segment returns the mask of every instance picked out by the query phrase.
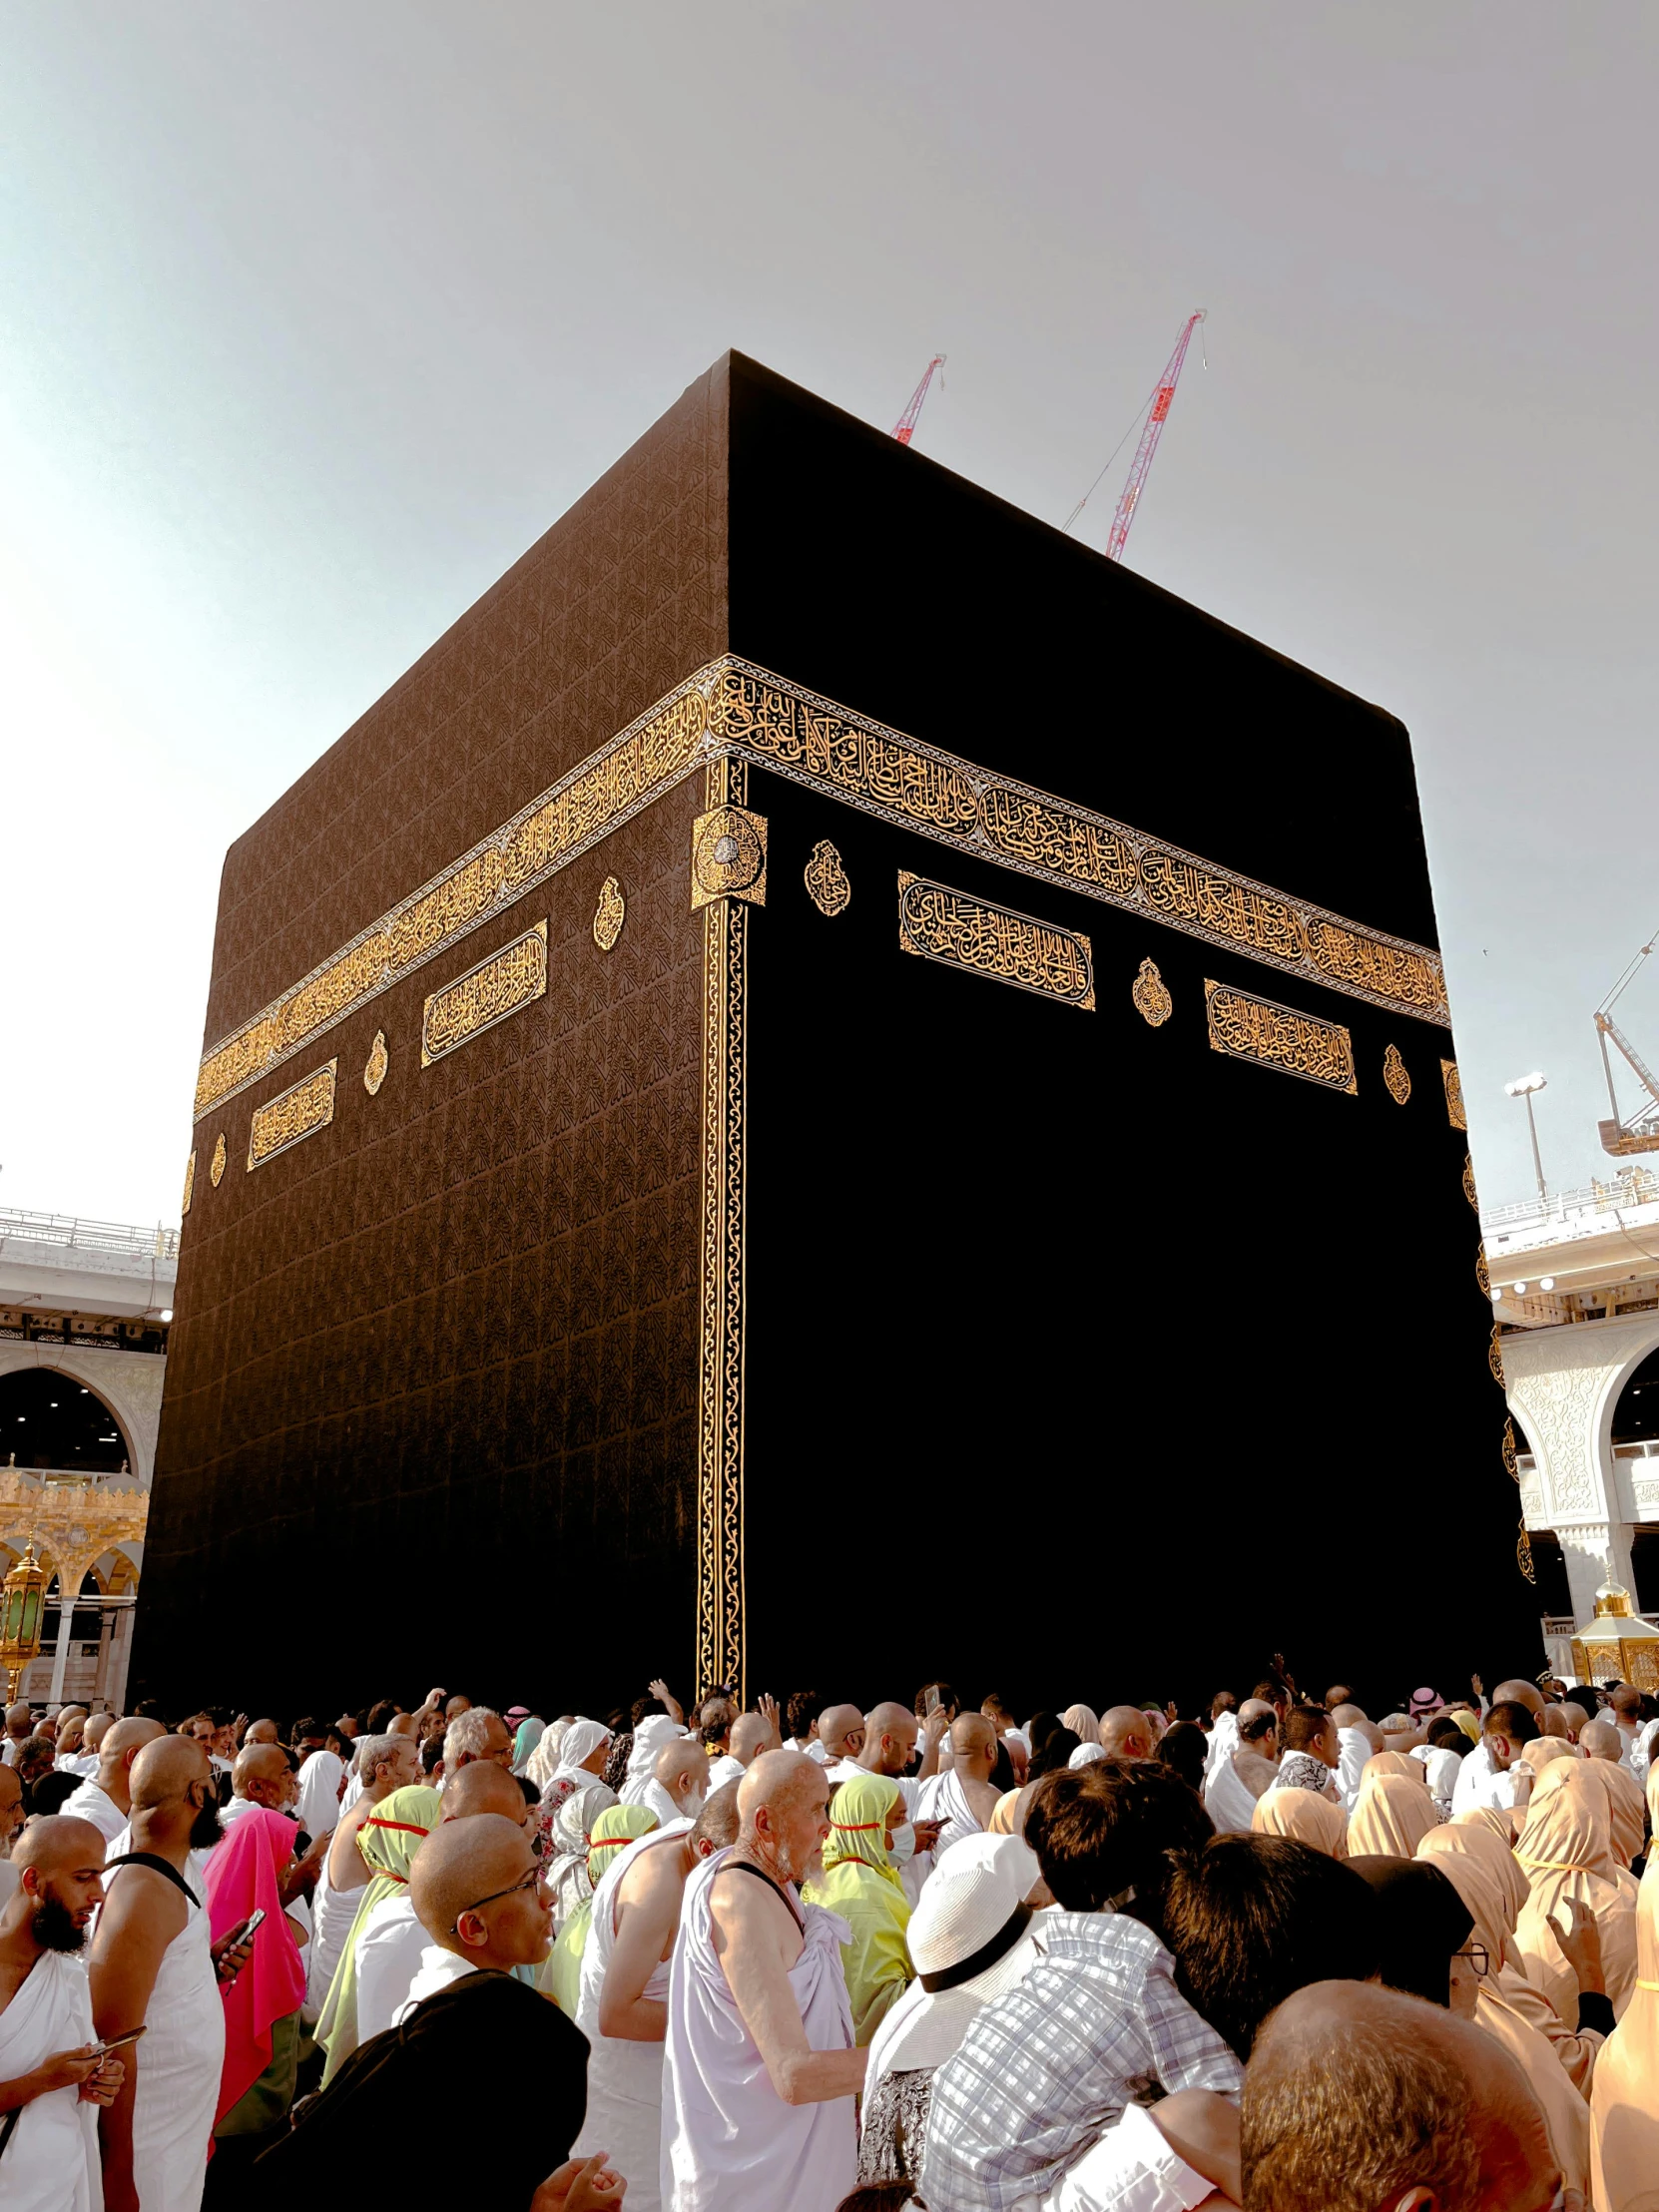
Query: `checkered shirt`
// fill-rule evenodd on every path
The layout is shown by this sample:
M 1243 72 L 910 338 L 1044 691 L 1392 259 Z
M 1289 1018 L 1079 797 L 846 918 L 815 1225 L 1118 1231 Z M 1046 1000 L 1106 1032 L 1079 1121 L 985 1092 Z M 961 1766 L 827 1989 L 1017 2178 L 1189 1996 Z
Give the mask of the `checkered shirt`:
M 1054 1913 L 1043 1915 L 1032 1928 L 1042 1954 L 1019 1984 L 978 2013 L 961 2047 L 935 2073 L 918 2190 L 932 2212 L 1009 2212 L 1020 2198 L 1041 2196 L 1154 2083 L 1167 2092 L 1194 2086 L 1236 2095 L 1242 2087 L 1243 2069 L 1229 2046 L 1176 1990 L 1170 1953 L 1144 1925 L 1125 1915 Z

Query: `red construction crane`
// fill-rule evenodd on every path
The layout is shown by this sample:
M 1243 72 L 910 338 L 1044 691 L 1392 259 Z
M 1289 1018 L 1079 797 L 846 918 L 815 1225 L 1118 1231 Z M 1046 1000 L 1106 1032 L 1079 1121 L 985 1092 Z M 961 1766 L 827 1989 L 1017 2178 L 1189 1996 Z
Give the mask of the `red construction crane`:
M 891 434 L 899 443 L 907 445 L 911 442 L 916 423 L 935 371 L 941 368 L 946 357 L 941 353 L 931 358 L 921 379 Z
M 1206 310 L 1196 310 L 1184 323 L 1170 358 L 1150 398 L 1140 441 L 1112 521 L 1106 556 L 1115 561 L 1121 559 L 1129 531 L 1170 409 L 1194 329 L 1206 318 Z M 1098 476 L 1068 517 L 1062 528 L 1069 530 L 1125 441 L 1121 439 Z

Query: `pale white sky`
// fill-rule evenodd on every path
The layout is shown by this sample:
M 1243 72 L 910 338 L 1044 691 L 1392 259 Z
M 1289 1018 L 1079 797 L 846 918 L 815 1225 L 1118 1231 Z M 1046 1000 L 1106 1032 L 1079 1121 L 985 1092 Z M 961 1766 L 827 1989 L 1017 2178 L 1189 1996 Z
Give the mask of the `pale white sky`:
M 885 427 L 935 348 L 950 355 L 918 444 L 1044 518 L 1063 519 L 1153 380 L 1186 311 L 1208 306 L 1209 372 L 1192 359 L 1130 547 L 1130 565 L 1404 718 L 1412 729 L 1482 1197 L 1496 1203 L 1530 1188 L 1522 1112 L 1501 1083 L 1539 1065 L 1545 1166 L 1555 1183 L 1600 1172 L 1601 1082 L 1589 1010 L 1659 917 L 1651 544 L 1655 483 L 1652 134 L 1659 30 L 1650 10 L 1486 0 L 1444 7 L 1179 0 L 1168 6 L 635 0 L 627 7 L 391 0 L 0 4 L 0 733 L 4 822 L 0 1202 L 139 1221 L 176 1218 L 221 859 L 226 845 L 722 350 L 733 344 Z M 1659 973 L 1626 1000 L 1629 1031 L 1659 1059 Z M 1185 702 L 1172 671 L 1166 717 L 1109 739 L 1178 749 Z M 1103 544 L 1117 472 L 1082 525 Z M 1333 788 L 1331 834 L 1366 792 Z

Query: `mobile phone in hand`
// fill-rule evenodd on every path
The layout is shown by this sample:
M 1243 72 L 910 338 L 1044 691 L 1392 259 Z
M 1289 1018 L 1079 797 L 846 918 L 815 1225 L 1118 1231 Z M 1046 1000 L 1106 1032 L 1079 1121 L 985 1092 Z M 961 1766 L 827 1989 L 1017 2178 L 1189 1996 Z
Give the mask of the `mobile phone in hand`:
M 257 1908 L 233 1934 L 228 1947 L 239 1947 L 251 1939 L 267 1918 L 266 1910 Z
M 118 2035 L 101 2039 L 98 2047 L 101 2056 L 134 2042 L 147 2032 L 147 2023 Z

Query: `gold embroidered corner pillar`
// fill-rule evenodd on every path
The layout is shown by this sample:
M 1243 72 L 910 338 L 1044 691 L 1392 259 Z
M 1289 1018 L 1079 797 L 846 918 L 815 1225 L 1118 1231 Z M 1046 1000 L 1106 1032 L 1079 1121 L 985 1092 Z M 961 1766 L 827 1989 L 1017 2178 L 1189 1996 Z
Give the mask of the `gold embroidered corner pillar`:
M 747 770 L 743 762 L 720 758 L 706 769 L 706 813 L 693 825 L 691 902 L 704 916 L 702 1168 L 697 1555 L 696 1685 L 700 1693 L 718 1682 L 732 1684 L 747 1703 L 744 1550 L 745 1113 L 747 1038 L 747 936 L 751 904 L 765 902 L 766 820 L 746 811 Z
M 332 1059 L 254 1112 L 246 1169 L 253 1171 L 331 1123 L 334 1115 L 336 1060 Z
M 1095 1008 L 1091 944 L 1086 936 L 901 870 L 897 876 L 899 940 L 902 950 L 975 974 L 987 976 L 1088 1011 Z
M 1205 989 L 1211 1049 L 1310 1080 L 1324 1087 L 1353 1095 L 1357 1092 L 1351 1034 L 1346 1027 L 1206 978 Z
M 547 982 L 547 923 L 545 919 L 426 998 L 423 1009 L 421 1064 L 426 1067 L 544 995 Z

